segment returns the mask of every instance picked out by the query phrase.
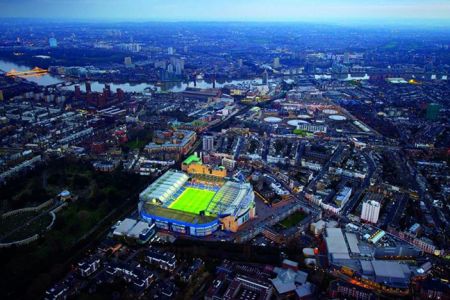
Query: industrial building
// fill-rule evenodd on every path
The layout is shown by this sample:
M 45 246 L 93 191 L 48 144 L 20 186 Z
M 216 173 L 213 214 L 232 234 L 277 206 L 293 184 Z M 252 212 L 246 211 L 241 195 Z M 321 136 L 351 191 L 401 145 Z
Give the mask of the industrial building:
M 155 225 L 147 223 L 148 222 L 138 221 L 134 219 L 127 218 L 118 223 L 117 227 L 113 230 L 113 236 L 118 238 L 122 238 L 128 241 L 135 241 L 142 244 L 147 242 L 154 236 L 155 232 Z
M 419 275 L 420 271 L 417 267 L 397 261 L 385 259 L 399 259 L 394 255 L 406 255 L 405 257 L 410 259 L 415 256 L 417 256 L 417 252 L 410 249 L 397 248 L 393 247 L 389 248 L 376 248 L 359 240 L 355 233 L 345 232 L 340 228 L 327 228 L 325 232 L 325 242 L 328 260 L 331 268 L 334 272 L 340 273 L 364 284 L 373 289 L 377 289 L 382 290 L 387 293 L 398 295 L 407 295 L 409 292 L 409 285 L 413 277 Z

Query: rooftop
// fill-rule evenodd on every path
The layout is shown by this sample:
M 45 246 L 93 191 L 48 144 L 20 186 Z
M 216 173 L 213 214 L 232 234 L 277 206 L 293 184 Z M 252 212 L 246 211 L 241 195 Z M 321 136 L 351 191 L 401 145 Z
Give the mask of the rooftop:
M 349 251 L 346 244 L 342 230 L 339 228 L 326 228 L 326 236 L 325 240 L 327 245 L 327 249 L 329 253 L 330 254 L 334 257 L 338 258 L 350 258 L 349 255 Z
M 166 201 L 188 180 L 188 177 L 185 173 L 179 172 L 173 170 L 169 170 L 163 175 L 150 185 L 142 192 L 141 192 L 139 197 L 141 201 L 150 201 L 156 199 L 164 203 Z
M 184 164 L 188 165 L 194 162 L 197 163 L 201 163 L 201 158 L 200 158 L 195 154 L 193 154 L 191 155 L 183 161 L 183 165 Z
M 207 210 L 211 213 L 219 215 L 220 214 L 234 214 L 242 207 L 247 208 L 249 203 L 244 203 L 243 201 L 249 192 L 253 192 L 253 189 L 250 183 L 242 183 L 230 181 L 227 181 L 219 190 L 216 194 L 212 199 L 209 205 Z
M 193 131 L 187 130 L 179 130 L 175 131 L 173 136 L 163 138 L 165 139 L 159 143 L 152 142 L 148 143 L 145 147 L 145 149 L 150 150 L 158 149 L 162 147 L 183 147 L 190 141 L 192 137 L 196 135 L 197 134 Z M 156 133 L 163 136 L 162 132 L 158 132 Z
M 374 260 L 373 259 L 372 264 L 375 274 L 375 276 L 380 277 L 386 277 L 393 278 L 406 279 L 405 271 L 406 271 L 400 263 L 394 261 L 378 260 Z

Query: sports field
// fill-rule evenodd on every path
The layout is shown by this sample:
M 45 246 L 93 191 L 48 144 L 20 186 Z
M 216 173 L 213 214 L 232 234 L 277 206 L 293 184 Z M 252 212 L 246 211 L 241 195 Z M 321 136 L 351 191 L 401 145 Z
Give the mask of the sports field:
M 208 190 L 198 189 L 189 187 L 168 207 L 171 209 L 180 210 L 186 212 L 198 214 L 201 211 L 206 209 L 210 201 L 216 193 Z

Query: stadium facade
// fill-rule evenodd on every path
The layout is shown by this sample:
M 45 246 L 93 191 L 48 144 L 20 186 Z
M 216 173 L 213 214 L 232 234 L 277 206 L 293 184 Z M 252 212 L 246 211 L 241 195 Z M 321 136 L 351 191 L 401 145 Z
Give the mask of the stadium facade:
M 140 216 L 143 220 L 154 224 L 161 229 L 194 236 L 207 236 L 218 230 L 236 232 L 240 226 L 255 216 L 254 192 L 250 183 L 230 180 L 209 180 L 203 176 L 198 178 L 196 173 L 188 174 L 181 171 L 169 170 L 149 186 L 140 194 L 138 207 Z

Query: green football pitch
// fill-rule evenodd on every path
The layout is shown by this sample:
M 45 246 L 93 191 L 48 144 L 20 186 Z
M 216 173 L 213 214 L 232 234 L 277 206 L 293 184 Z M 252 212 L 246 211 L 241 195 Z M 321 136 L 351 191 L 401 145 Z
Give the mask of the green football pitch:
M 216 193 L 213 191 L 198 189 L 188 187 L 169 207 L 169 208 L 186 212 L 198 214 L 201 211 L 206 209 L 210 201 Z

